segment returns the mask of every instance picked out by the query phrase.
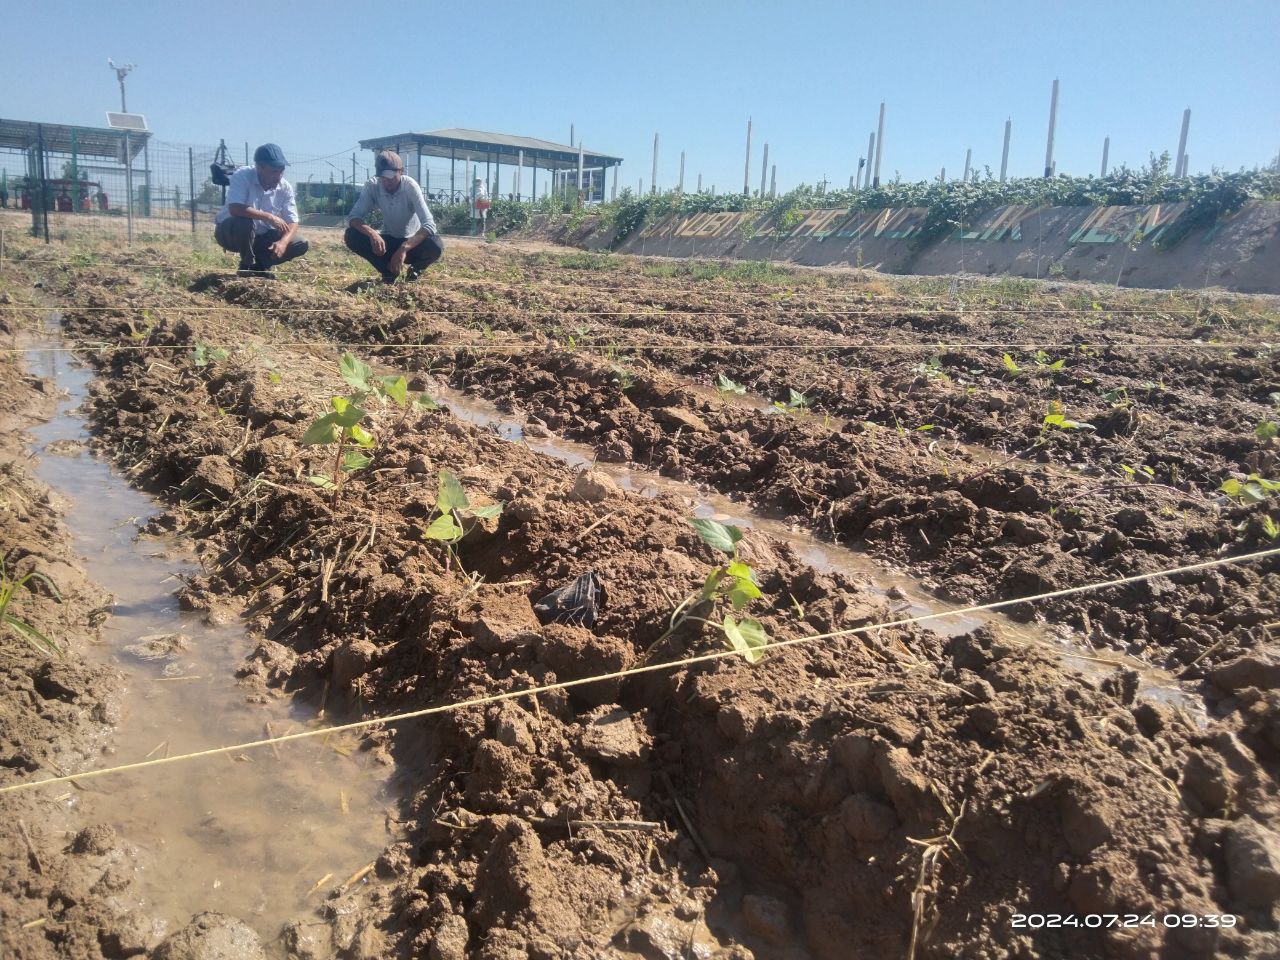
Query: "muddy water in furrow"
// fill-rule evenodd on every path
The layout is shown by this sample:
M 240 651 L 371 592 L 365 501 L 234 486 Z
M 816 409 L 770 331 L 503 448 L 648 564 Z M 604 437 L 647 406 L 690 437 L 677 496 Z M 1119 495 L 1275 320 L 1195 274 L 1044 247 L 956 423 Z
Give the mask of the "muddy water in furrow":
M 819 539 L 778 520 L 760 514 L 724 496 L 632 466 L 597 462 L 590 446 L 541 432 L 536 436 L 527 432 L 523 422 L 499 411 L 493 404 L 448 386 L 436 378 L 430 392 L 461 419 L 493 429 L 505 439 L 526 444 L 532 450 L 578 466 L 592 466 L 610 475 L 622 487 L 645 496 L 674 495 L 690 502 L 692 514 L 756 530 L 793 547 L 800 558 L 822 572 L 836 571 L 855 578 L 888 600 L 895 615 L 905 618 L 935 615 L 961 609 L 931 596 L 928 585 L 857 551 Z M 1066 627 L 1019 623 L 996 611 L 952 614 L 923 621 L 921 625 L 945 636 L 957 635 L 984 624 L 992 626 L 1007 637 L 1055 651 L 1068 666 L 1097 677 L 1122 667 L 1138 672 L 1139 696 L 1184 709 L 1199 720 L 1204 718 L 1203 701 L 1176 681 L 1171 674 L 1113 650 L 1096 651 Z
M 214 909 L 239 918 L 257 930 L 273 954 L 284 955 L 276 940 L 284 923 L 309 917 L 325 895 L 374 861 L 389 840 L 389 815 L 395 801 L 386 769 L 370 763 L 351 738 L 318 738 L 87 780 L 76 789 L 44 788 L 56 804 L 81 806 L 85 822 L 109 822 L 135 851 L 136 876 L 131 891 L 161 934 L 184 925 L 194 913 Z M 138 537 L 138 529 L 160 508 L 101 459 L 88 453 L 86 423 L 75 413 L 92 374 L 64 353 L 36 348 L 27 355 L 31 372 L 53 378 L 63 393 L 56 417 L 32 431 L 41 478 L 66 500 L 66 519 L 89 577 L 112 593 L 116 602 L 103 629 L 99 656 L 125 673 L 125 692 L 112 755 L 102 757 L 98 767 L 190 752 L 301 730 L 316 721 L 315 712 L 277 696 L 252 704 L 234 672 L 254 644 L 239 624 L 212 626 L 180 608 L 174 595 L 180 576 L 197 568 L 184 544 Z

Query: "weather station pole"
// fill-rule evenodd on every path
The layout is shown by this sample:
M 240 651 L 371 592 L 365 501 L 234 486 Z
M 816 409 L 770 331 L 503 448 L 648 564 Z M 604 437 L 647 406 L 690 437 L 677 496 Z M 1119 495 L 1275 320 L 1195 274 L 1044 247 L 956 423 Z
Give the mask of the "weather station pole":
M 133 162 L 130 133 L 126 126 L 124 141 L 124 159 L 126 167 L 126 200 L 127 222 L 127 239 L 131 244 L 133 237 L 133 197 L 132 168 Z M 125 78 L 136 67 L 132 63 L 122 66 L 118 66 L 109 58 L 109 67 L 116 73 L 120 89 L 121 103 L 121 113 L 127 113 Z

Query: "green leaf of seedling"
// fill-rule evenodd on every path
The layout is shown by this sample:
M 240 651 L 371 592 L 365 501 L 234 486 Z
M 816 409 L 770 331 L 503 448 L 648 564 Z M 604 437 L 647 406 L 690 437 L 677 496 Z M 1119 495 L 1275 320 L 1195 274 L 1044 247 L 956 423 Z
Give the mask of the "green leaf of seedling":
M 444 513 L 437 517 L 427 528 L 424 532 L 424 536 L 429 539 L 450 543 L 455 542 L 462 537 L 463 531 L 450 513 Z
M 471 511 L 471 516 L 477 519 L 486 519 L 498 516 L 502 513 L 504 505 L 501 501 L 494 504 L 478 508 Z
M 1056 371 L 1064 369 L 1065 363 L 1065 359 L 1059 359 L 1047 365 L 1048 369 Z
M 1260 421 L 1255 430 L 1255 434 L 1259 440 L 1266 442 L 1275 439 L 1280 433 L 1280 424 L 1265 419 Z
M 749 579 L 737 579 L 727 595 L 735 611 L 739 612 L 752 601 L 760 598 L 763 594 L 757 585 Z
M 407 381 L 404 376 L 388 376 L 380 378 L 380 393 L 390 399 L 397 405 L 402 407 L 406 404 L 408 396 L 408 388 Z
M 935 426 L 931 424 L 924 424 L 926 425 L 921 425 L 914 428 L 916 431 L 925 432 L 934 430 Z
M 1090 423 L 1072 420 L 1067 418 L 1062 413 L 1050 413 L 1045 416 L 1044 421 L 1044 425 L 1066 430 L 1071 429 L 1096 430 L 1096 428 Z
M 375 440 L 374 436 L 357 424 L 354 424 L 348 428 L 349 435 L 353 441 L 363 448 L 370 448 L 374 446 Z
M 713 548 L 730 555 L 735 555 L 737 543 L 741 541 L 746 534 L 737 526 L 722 524 L 712 519 L 694 518 L 689 521 L 704 543 Z
M 1007 371 L 1011 374 L 1016 376 L 1021 373 L 1021 369 L 1019 366 L 1013 359 L 1009 353 L 1003 353 L 1003 363 Z
M 738 384 L 727 377 L 723 374 L 718 374 L 715 383 L 716 388 L 720 391 L 726 393 L 745 394 L 746 390 L 745 386 Z
M 305 445 L 321 445 L 334 443 L 339 439 L 340 429 L 335 423 L 333 414 L 326 414 L 311 424 L 301 439 L 301 443 Z
M 414 396 L 413 403 L 416 408 L 423 410 L 438 410 L 440 405 L 425 393 L 419 393 Z
M 789 388 L 789 395 L 788 406 L 794 409 L 807 407 L 810 402 L 809 398 L 804 393 L 797 391 L 793 388 Z
M 372 373 L 372 369 L 349 352 L 344 352 L 339 363 L 340 373 L 345 382 L 354 388 L 361 390 L 368 390 L 368 381 Z
M 307 479 L 314 485 L 326 490 L 331 490 L 335 488 L 335 484 L 330 477 L 322 475 L 312 475 Z
M 352 428 L 364 418 L 366 412 L 354 402 L 354 398 L 333 397 L 331 401 L 334 411 L 331 415 L 337 425 L 343 428 Z
M 221 361 L 227 359 L 229 355 L 228 351 L 222 348 L 214 348 L 209 353 L 210 360 Z
M 742 654 L 748 662 L 757 663 L 762 656 L 761 649 L 768 644 L 767 634 L 762 624 L 753 619 L 747 618 L 736 622 L 733 617 L 725 615 L 722 626 L 730 648 Z
M 355 472 L 368 466 L 372 462 L 372 458 L 361 450 L 349 449 L 344 453 L 342 465 L 343 472 Z
M 439 484 L 436 508 L 441 514 L 448 514 L 454 510 L 466 510 L 469 506 L 469 501 L 466 494 L 456 476 L 450 472 L 442 470 L 439 474 Z
M 1263 517 L 1262 526 L 1263 532 L 1267 539 L 1273 541 L 1280 537 L 1280 527 L 1272 517 L 1268 515 Z
M 29 583 L 34 580 L 43 583 L 57 602 L 62 603 L 62 596 L 56 585 L 52 579 L 43 573 L 33 570 L 18 580 L 16 586 L 23 587 L 30 592 L 35 592 L 34 588 Z
M 714 599 L 725 576 L 725 571 L 719 567 L 711 571 L 706 578 L 702 590 L 702 595 L 703 599 L 708 600 Z
M 31 625 L 11 614 L 5 613 L 2 621 L 17 635 L 35 649 L 60 657 L 62 656 L 62 651 L 52 640 Z

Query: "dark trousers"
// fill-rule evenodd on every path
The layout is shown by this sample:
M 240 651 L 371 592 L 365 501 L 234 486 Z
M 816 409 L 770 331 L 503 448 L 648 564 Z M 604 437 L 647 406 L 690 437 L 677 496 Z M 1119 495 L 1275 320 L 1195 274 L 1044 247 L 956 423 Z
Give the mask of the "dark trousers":
M 370 263 L 385 278 L 390 277 L 389 268 L 390 258 L 406 240 L 401 238 L 380 234 L 386 245 L 385 253 L 379 256 L 373 252 L 371 239 L 361 231 L 350 227 L 345 231 L 344 240 L 347 248 Z M 419 245 L 410 250 L 406 256 L 406 265 L 410 279 L 434 263 L 442 256 L 444 248 L 443 243 L 438 235 L 428 234 Z
M 309 250 L 309 242 L 296 237 L 288 246 L 283 257 L 275 258 L 269 249 L 270 245 L 279 240 L 281 236 L 280 232 L 272 228 L 262 233 L 255 233 L 254 227 L 255 221 L 248 218 L 233 216 L 215 225 L 215 239 L 223 249 L 240 255 L 240 268 L 264 270 L 304 255 Z

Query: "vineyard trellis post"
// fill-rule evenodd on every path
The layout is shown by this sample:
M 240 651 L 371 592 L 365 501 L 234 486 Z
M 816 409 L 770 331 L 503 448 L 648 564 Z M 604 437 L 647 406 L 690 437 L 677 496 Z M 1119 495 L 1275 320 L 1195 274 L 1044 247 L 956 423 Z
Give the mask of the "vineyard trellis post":
M 1175 164 L 1175 178 L 1183 178 L 1187 175 L 1186 148 L 1189 131 L 1191 112 L 1190 108 L 1185 108 L 1183 115 L 1178 148 Z
M 657 173 L 659 142 L 659 133 L 655 132 L 653 147 L 653 151 L 651 177 L 651 194 L 656 195 L 657 191 Z M 641 195 L 643 193 L 641 180 Z
M 968 182 L 970 173 L 972 154 L 971 148 L 967 148 L 962 182 Z
M 763 198 L 766 192 L 766 184 L 768 168 L 769 145 L 766 141 L 763 146 L 763 154 L 759 196 Z
M 1104 140 L 1101 165 L 1101 177 L 1106 177 L 1108 168 L 1110 137 L 1106 136 Z
M 752 125 L 752 120 L 749 116 L 747 127 L 746 148 L 746 155 L 744 171 L 744 187 L 743 194 L 749 196 L 750 165 L 751 157 Z
M 1007 118 L 1005 123 L 1000 174 L 1000 183 L 1006 182 L 1007 168 L 1011 134 L 1011 118 Z
M 869 135 L 866 171 L 863 178 L 863 189 L 868 189 L 871 185 L 872 168 L 874 163 L 876 136 L 875 132 L 871 131 Z
M 776 197 L 776 164 L 774 164 L 771 169 L 770 197 Z
M 882 100 L 879 110 L 879 116 L 875 141 L 875 159 L 873 171 L 873 187 L 878 188 L 880 184 L 880 174 L 883 149 L 886 104 Z
M 1049 123 L 1044 170 L 1044 177 L 1048 178 L 1054 175 L 1054 143 L 1059 93 L 1059 79 L 1055 77 L 1052 86 Z

